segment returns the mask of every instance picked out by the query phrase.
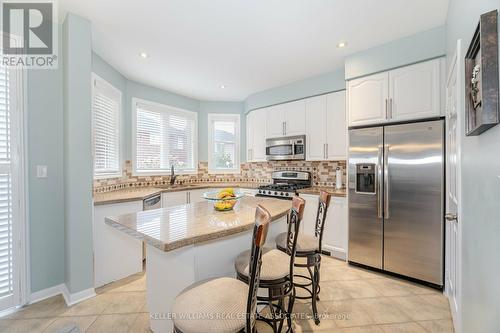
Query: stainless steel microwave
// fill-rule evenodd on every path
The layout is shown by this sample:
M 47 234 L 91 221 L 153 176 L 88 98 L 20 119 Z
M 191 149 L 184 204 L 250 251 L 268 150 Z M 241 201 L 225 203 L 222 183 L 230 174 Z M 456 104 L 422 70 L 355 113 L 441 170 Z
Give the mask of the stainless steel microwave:
M 275 160 L 305 160 L 305 136 L 294 136 L 292 137 L 288 137 L 268 139 L 266 141 L 266 159 L 270 161 Z

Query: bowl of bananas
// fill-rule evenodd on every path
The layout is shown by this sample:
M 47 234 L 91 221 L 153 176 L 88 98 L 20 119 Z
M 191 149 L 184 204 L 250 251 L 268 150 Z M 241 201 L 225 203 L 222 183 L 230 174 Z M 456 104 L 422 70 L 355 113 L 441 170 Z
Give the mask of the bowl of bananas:
M 233 209 L 238 200 L 244 196 L 243 192 L 236 191 L 232 188 L 225 188 L 220 190 L 205 192 L 202 196 L 209 201 L 213 202 L 214 208 L 217 211 L 229 211 Z

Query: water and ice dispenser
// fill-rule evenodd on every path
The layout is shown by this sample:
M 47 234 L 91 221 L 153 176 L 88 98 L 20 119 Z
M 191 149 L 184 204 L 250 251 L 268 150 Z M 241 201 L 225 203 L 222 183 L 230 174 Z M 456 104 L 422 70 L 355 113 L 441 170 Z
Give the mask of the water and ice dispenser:
M 375 194 L 376 192 L 376 175 L 375 171 L 376 167 L 376 164 L 366 163 L 356 165 L 356 193 Z

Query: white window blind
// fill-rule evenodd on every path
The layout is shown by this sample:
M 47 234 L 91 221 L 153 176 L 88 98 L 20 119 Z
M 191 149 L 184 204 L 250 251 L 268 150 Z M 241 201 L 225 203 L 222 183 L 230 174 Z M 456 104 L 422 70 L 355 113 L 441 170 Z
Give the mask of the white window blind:
M 240 115 L 224 114 L 208 114 L 209 136 L 208 140 L 209 142 L 209 172 L 214 173 L 240 173 Z
M 134 171 L 139 174 L 143 173 L 156 174 L 169 173 L 172 165 L 177 173 L 193 173 L 197 171 L 197 113 L 182 110 L 167 106 L 145 101 L 134 100 L 135 120 L 134 135 L 135 139 L 134 160 Z
M 5 67 L 0 66 L 0 304 L 4 303 L 1 300 L 11 298 L 14 292 L 13 268 L 13 234 L 12 211 L 12 188 L 11 143 L 10 87 L 9 71 Z
M 120 151 L 120 124 L 121 102 L 121 92 L 105 81 L 96 75 L 93 75 L 93 96 L 92 100 L 93 126 L 93 145 L 94 167 L 94 176 L 98 178 L 112 177 L 121 175 Z

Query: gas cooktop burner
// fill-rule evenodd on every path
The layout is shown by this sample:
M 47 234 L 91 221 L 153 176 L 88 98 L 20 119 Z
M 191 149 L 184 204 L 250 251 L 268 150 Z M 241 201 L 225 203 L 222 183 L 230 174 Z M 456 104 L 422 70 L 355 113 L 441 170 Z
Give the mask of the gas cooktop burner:
M 305 188 L 311 187 L 310 173 L 302 171 L 279 171 L 277 172 L 273 172 L 273 179 L 274 183 L 269 185 L 264 185 L 259 187 L 257 196 L 267 196 L 285 199 L 290 199 L 296 194 L 297 190 Z

